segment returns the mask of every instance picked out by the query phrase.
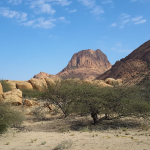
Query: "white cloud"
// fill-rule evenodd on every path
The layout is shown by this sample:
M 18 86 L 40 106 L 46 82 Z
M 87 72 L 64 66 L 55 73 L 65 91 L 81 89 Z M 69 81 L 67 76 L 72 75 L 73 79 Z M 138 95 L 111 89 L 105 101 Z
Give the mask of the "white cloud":
M 104 11 L 102 7 L 98 5 L 96 5 L 95 0 L 77 0 L 80 2 L 85 6 L 89 8 L 90 9 L 92 10 L 90 12 L 94 14 L 94 15 L 98 15 L 102 13 L 104 13 Z
M 33 24 L 37 21 L 35 20 L 30 20 L 32 21 L 28 21 L 22 24 L 22 25 L 27 26 L 33 26 Z
M 30 7 L 35 10 L 35 13 L 41 13 L 54 14 L 55 12 L 56 11 L 52 9 L 50 4 L 49 3 L 45 3 L 45 0 L 35 0 L 37 1 L 33 1 L 30 3 Z
M 57 21 L 66 22 L 64 23 L 69 23 L 71 22 L 67 21 L 65 17 L 60 17 L 57 19 L 52 19 L 54 18 L 48 19 L 46 19 L 42 17 L 39 18 L 34 20 L 32 20 L 22 23 L 22 25 L 31 27 L 35 28 L 39 28 L 48 29 L 53 28 L 55 26 L 55 22 Z
M 146 22 L 148 20 L 144 19 L 139 21 L 138 21 L 133 24 L 137 24 L 135 25 L 139 24 L 142 24 Z
M 65 17 L 59 17 L 59 20 L 66 23 L 70 23 L 70 21 L 67 21 Z
M 69 5 L 73 2 L 72 1 L 64 0 L 29 0 L 30 2 L 30 8 L 34 9 L 34 12 L 38 14 L 45 13 L 50 14 L 54 14 L 56 12 L 52 7 L 52 5 L 59 5 L 64 6 Z
M 122 13 L 120 16 L 120 19 L 123 20 L 127 18 L 130 18 L 130 15 Z
M 21 21 L 26 21 L 27 19 L 27 14 L 23 12 L 22 12 L 20 16 Z
M 55 19 L 51 19 L 45 20 L 45 18 L 41 17 L 42 18 L 38 18 L 33 26 L 33 27 L 38 28 L 43 28 L 47 29 L 52 28 L 56 25 L 53 23 L 57 20 Z
M 46 19 L 42 17 L 40 18 L 36 18 L 38 19 L 28 21 L 21 24 L 22 25 L 31 27 L 36 28 L 40 28 L 47 29 L 52 28 L 56 25 L 53 23 L 57 20 L 55 19 L 47 19 L 46 21 Z
M 132 23 L 133 21 L 135 25 L 140 24 L 142 24 L 146 22 L 148 20 L 144 19 L 141 19 L 144 17 L 142 16 L 138 16 L 134 18 L 132 18 Z
M 116 27 L 118 25 L 116 23 L 112 23 L 111 26 L 112 27 Z
M 128 25 L 128 26 L 132 24 L 136 25 L 145 23 L 146 22 L 148 21 L 145 19 L 143 19 L 143 16 L 140 16 L 142 15 L 132 18 L 130 15 L 123 13 L 119 16 L 119 19 L 117 23 L 117 26 L 118 24 L 120 29 L 121 29 Z M 116 25 L 116 23 L 112 23 L 111 26 L 111 27 L 115 27 Z
M 95 0 L 77 0 L 80 2 L 84 5 L 89 7 L 93 7 L 95 4 Z
M 48 1 L 53 1 L 57 3 L 58 4 L 62 5 L 63 6 L 69 5 L 73 2 L 72 1 L 64 0 L 50 0 Z
M 130 15 L 123 13 L 119 16 L 119 20 L 120 28 L 124 28 L 126 24 L 127 26 L 128 22 L 129 24 L 131 19 Z
M 75 10 L 70 10 L 69 13 L 73 13 L 77 12 L 77 9 L 73 9 Z
M 142 19 L 144 17 L 142 16 L 138 16 L 134 18 L 132 18 L 132 21 L 138 21 Z
M 124 28 L 124 27 L 123 25 L 118 28 L 122 29 Z
M 102 13 L 104 13 L 104 11 L 101 6 L 95 6 L 91 12 L 92 13 L 96 15 L 98 15 Z
M 4 17 L 11 18 L 15 18 L 19 21 L 26 21 L 27 19 L 27 14 L 23 12 L 19 12 L 10 10 L 9 8 L 1 7 L 0 8 L 0 15 Z
M 127 19 L 125 20 L 124 21 L 123 19 L 122 24 L 125 24 L 129 22 L 131 20 Z
M 105 4 L 112 3 L 112 0 L 106 0 L 102 1 L 102 4 Z
M 21 1 L 23 0 L 9 0 L 8 3 L 12 3 L 13 5 L 17 5 L 23 2 Z

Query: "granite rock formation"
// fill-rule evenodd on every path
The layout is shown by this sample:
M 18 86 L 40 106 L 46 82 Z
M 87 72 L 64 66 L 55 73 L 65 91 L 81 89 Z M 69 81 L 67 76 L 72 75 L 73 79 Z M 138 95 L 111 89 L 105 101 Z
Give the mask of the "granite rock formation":
M 111 68 L 111 65 L 107 58 L 107 57 L 101 50 L 97 49 L 96 51 L 89 49 L 87 50 L 83 50 L 79 52 L 74 54 L 66 67 L 60 72 L 57 75 L 63 78 L 63 79 L 72 78 L 90 79 L 93 79 L 98 76 L 98 75 L 103 73 Z
M 44 78 L 48 78 L 55 79 L 60 77 L 56 75 L 52 75 L 44 72 L 40 72 L 40 73 L 33 76 L 33 78 L 40 79 Z

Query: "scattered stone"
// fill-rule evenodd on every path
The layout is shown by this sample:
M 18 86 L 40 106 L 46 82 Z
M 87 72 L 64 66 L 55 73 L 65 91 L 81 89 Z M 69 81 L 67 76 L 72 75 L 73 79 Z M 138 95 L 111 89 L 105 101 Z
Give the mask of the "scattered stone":
M 37 101 L 25 99 L 24 103 L 22 104 L 25 106 L 32 106 L 39 105 L 39 103 Z

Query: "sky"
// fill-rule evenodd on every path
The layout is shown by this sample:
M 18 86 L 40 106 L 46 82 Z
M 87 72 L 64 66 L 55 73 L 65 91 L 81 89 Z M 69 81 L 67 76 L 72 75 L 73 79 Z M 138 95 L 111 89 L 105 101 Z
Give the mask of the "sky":
M 105 54 L 112 65 L 117 61 L 129 55 L 131 52 L 150 39 L 150 0 L 0 0 L 0 79 L 19 80 L 29 80 L 37 73 L 44 72 L 55 75 L 67 66 L 67 65 L 74 53 L 76 53 L 82 50 L 91 49 L 95 50 L 100 49 Z

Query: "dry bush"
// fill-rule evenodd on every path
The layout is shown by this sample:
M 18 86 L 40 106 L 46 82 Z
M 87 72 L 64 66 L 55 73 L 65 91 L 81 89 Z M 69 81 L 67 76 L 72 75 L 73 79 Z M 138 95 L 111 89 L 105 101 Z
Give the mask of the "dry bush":
M 0 102 L 0 134 L 6 131 L 8 127 L 12 126 L 10 125 L 16 126 L 22 123 L 22 122 L 24 118 L 21 112 L 17 111 L 12 108 L 11 108 L 9 104 Z
M 72 146 L 73 142 L 70 140 L 65 140 L 63 141 L 54 148 L 53 150 L 61 150 L 68 149 Z
M 32 115 L 39 121 L 46 120 L 46 116 L 47 112 L 45 112 L 43 107 L 38 107 L 40 106 L 33 108 L 32 111 Z

